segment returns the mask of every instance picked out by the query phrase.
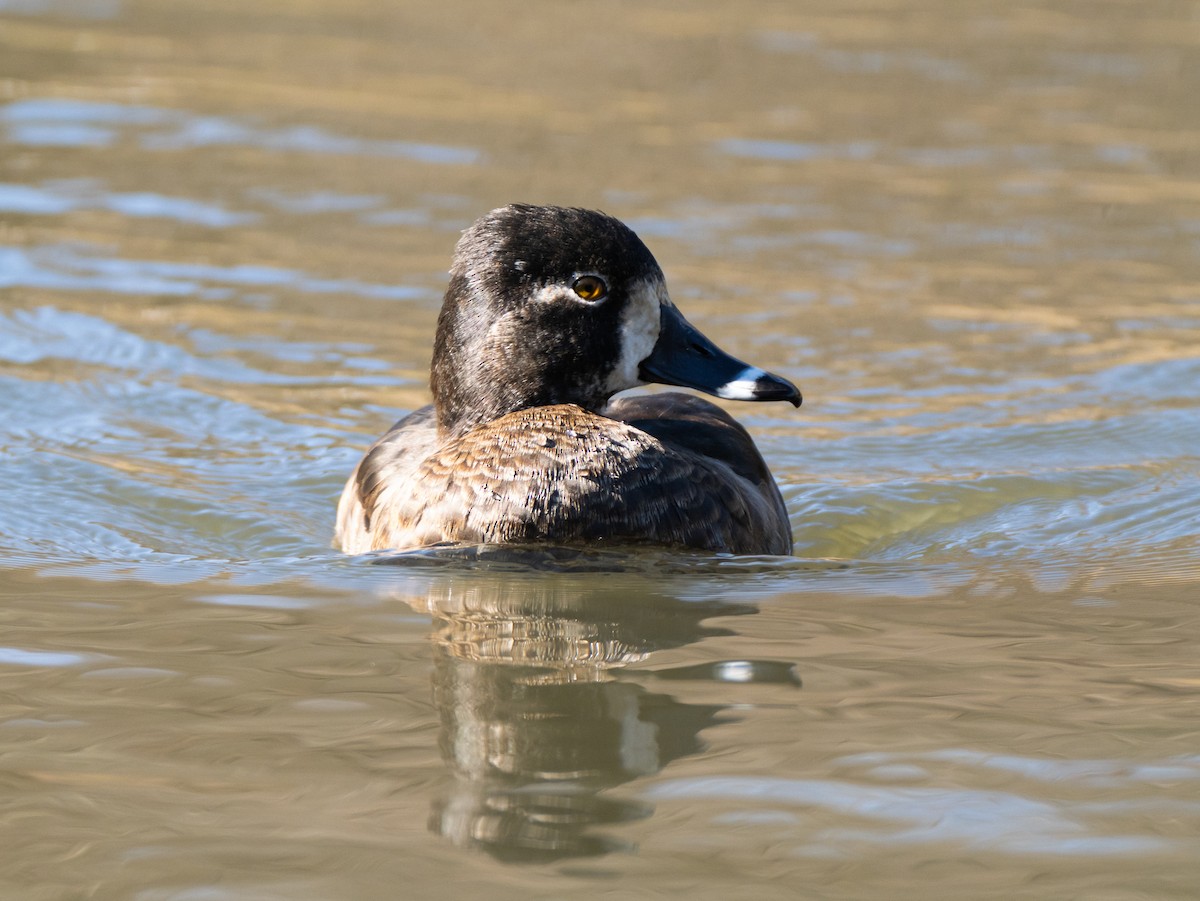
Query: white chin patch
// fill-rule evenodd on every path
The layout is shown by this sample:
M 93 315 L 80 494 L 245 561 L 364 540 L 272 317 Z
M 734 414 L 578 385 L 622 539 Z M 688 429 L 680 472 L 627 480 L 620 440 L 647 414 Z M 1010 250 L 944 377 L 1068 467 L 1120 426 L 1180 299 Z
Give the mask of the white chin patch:
M 716 389 L 715 394 L 720 398 L 739 400 L 755 400 L 759 380 L 768 375 L 765 371 L 756 367 L 748 367 L 743 370 L 733 379 Z
M 651 355 L 658 340 L 661 326 L 661 306 L 670 302 L 663 282 L 658 278 L 639 281 L 632 286 L 620 326 L 620 356 L 608 379 L 606 388 L 613 393 L 644 384 L 639 377 L 639 364 Z

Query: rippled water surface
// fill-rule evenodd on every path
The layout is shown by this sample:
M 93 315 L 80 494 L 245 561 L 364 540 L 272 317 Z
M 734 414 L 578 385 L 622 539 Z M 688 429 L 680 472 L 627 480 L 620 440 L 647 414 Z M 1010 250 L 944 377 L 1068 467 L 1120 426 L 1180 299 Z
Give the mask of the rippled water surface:
M 1200 12 L 1194 2 L 590 4 L 489 5 L 109 0 L 0 0 L 0 692 L 2 897 L 27 899 L 742 898 L 1197 898 L 1200 885 Z M 654 250 L 686 315 L 735 354 L 800 382 L 806 406 L 735 406 L 778 475 L 796 533 L 796 559 L 704 558 L 655 553 L 417 555 L 388 565 L 331 550 L 335 497 L 365 445 L 403 412 L 425 402 L 430 342 L 456 234 L 481 212 L 514 199 L 601 207 L 629 222 Z

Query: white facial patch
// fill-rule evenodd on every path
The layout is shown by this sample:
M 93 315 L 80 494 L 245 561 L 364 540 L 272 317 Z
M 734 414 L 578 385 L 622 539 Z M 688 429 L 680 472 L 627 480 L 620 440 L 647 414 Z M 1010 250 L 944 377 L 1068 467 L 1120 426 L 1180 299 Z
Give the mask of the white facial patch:
M 745 367 L 736 377 L 717 388 L 715 394 L 720 398 L 739 400 L 753 400 L 757 398 L 755 393 L 759 380 L 769 375 L 765 371 L 756 367 Z
M 661 327 L 661 310 L 663 305 L 669 305 L 670 301 L 665 285 L 660 278 L 638 280 L 631 287 L 620 325 L 620 353 L 619 358 L 606 383 L 607 390 L 613 393 L 643 384 L 639 376 L 639 364 L 651 355 L 658 340 Z

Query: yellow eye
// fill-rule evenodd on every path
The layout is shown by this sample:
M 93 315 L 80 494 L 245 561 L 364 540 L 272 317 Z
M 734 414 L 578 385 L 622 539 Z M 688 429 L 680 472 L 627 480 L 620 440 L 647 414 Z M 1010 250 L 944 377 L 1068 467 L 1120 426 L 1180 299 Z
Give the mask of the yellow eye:
M 608 288 L 605 282 L 600 277 L 585 275 L 576 279 L 571 287 L 580 298 L 590 301 L 600 300 L 607 294 Z

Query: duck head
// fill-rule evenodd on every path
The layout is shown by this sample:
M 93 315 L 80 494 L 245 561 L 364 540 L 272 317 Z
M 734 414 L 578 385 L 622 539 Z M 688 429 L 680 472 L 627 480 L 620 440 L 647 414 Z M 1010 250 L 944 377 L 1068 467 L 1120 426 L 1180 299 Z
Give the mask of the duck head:
M 489 212 L 465 231 L 457 246 L 435 340 L 431 379 L 440 429 L 456 433 L 522 408 L 569 403 L 599 412 L 614 393 L 649 382 L 693 388 L 723 398 L 754 401 L 784 400 L 800 406 L 801 394 L 791 382 L 729 356 L 688 322 L 670 300 L 660 266 L 636 234 L 621 222 L 599 211 L 515 204 Z

